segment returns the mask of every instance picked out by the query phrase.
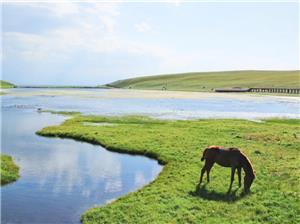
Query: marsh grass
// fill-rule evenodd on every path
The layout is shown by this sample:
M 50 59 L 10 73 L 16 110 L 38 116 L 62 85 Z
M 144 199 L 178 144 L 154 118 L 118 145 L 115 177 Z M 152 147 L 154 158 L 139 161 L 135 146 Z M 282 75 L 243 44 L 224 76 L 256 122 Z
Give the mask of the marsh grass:
M 1 173 L 0 171 L 1 177 L 1 185 L 4 185 L 12 182 L 17 180 L 20 176 L 19 175 L 19 168 L 14 162 L 11 156 L 6 155 L 4 154 L 0 154 L 1 168 Z
M 39 108 L 41 109 L 38 109 L 38 112 L 41 113 L 48 113 L 60 115 L 70 116 L 74 116 L 82 114 L 80 112 L 68 111 L 57 111 L 53 110 L 43 109 Z
M 222 120 L 163 121 L 144 117 L 112 117 L 90 116 L 77 116 L 66 121 L 59 126 L 47 127 L 38 132 L 39 135 L 53 137 L 70 138 L 101 145 L 109 150 L 113 151 L 144 155 L 157 159 L 164 167 L 158 178 L 143 188 L 122 197 L 109 204 L 89 209 L 82 216 L 82 223 L 279 223 L 300 223 L 299 194 L 300 135 L 299 120 L 266 120 L 260 123 L 243 120 L 226 119 Z M 212 170 L 210 183 L 198 187 L 199 172 L 203 165 L 200 159 L 203 149 L 210 145 L 234 146 L 240 148 L 252 161 L 256 174 L 256 178 L 248 195 L 242 194 L 242 188 L 238 188 L 237 177 L 235 179 L 231 195 L 226 194 L 230 179 L 230 169 L 215 165 Z M 84 122 L 113 123 L 113 126 L 85 126 Z

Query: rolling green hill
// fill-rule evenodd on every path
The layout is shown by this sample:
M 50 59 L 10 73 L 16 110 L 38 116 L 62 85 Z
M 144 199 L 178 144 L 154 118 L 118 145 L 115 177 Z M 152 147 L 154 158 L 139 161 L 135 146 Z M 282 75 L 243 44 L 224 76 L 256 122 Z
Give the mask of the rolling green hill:
M 170 90 L 195 91 L 211 91 L 216 88 L 248 87 L 300 87 L 300 70 L 295 71 L 237 71 L 215 72 L 202 72 L 186 73 L 163 75 L 141 77 L 116 81 L 106 85 L 109 86 L 119 88 L 146 89 L 157 90 L 165 89 Z
M 1 80 L 0 81 L 0 88 L 13 88 L 16 86 L 14 84 Z

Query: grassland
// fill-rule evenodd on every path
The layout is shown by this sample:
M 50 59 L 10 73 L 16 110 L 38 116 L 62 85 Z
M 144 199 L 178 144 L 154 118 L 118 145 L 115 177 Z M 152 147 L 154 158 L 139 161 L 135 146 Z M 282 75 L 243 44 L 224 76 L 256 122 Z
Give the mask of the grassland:
M 1 177 L 1 185 L 4 185 L 17 180 L 19 177 L 19 168 L 14 162 L 11 156 L 0 154 L 1 168 L 1 173 L 0 171 Z
M 15 85 L 11 83 L 1 80 L 0 81 L 0 89 L 3 88 L 1 89 L 14 88 L 15 86 Z
M 244 88 L 253 87 L 300 87 L 300 71 L 228 71 L 226 72 L 203 72 L 187 73 L 163 75 L 141 77 L 129 79 L 121 80 L 108 84 L 108 86 L 120 88 L 145 89 L 157 90 L 168 89 L 166 90 L 185 91 L 201 91 L 210 92 L 217 88 L 221 88 L 244 87 Z
M 36 134 L 52 137 L 70 138 L 101 145 L 112 151 L 144 155 L 158 160 L 165 167 L 157 179 L 140 190 L 128 194 L 107 205 L 92 208 L 82 215 L 82 223 L 279 223 L 295 224 L 300 222 L 299 194 L 300 134 L 300 120 L 267 120 L 260 123 L 243 120 L 204 120 L 182 121 L 165 121 L 152 119 L 145 117 L 112 117 L 84 116 L 80 115 L 67 120 L 62 125 L 43 128 Z M 252 193 L 246 196 L 242 194 L 235 179 L 232 195 L 226 195 L 230 177 L 230 169 L 221 167 L 216 165 L 211 172 L 211 182 L 197 189 L 199 172 L 204 163 L 199 160 L 204 148 L 213 144 L 218 145 L 239 147 L 251 160 L 256 171 L 256 178 L 252 187 Z M 97 123 L 101 122 L 115 124 L 105 126 L 85 125 L 90 122 Z

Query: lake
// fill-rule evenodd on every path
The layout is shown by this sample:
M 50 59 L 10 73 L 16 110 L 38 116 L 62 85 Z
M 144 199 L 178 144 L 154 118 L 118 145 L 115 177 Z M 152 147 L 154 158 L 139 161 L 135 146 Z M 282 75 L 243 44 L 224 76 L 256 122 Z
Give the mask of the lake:
M 264 118 L 280 117 L 293 118 L 299 118 L 299 97 L 283 97 L 237 94 L 193 93 L 153 91 L 82 89 L 12 89 L 4 91 L 9 94 L 1 96 L 2 125 L 1 130 L 1 151 L 12 156 L 20 167 L 21 178 L 14 183 L 1 187 L 1 223 L 80 223 L 80 215 L 89 208 L 107 203 L 131 191 L 135 191 L 156 178 L 163 168 L 156 161 L 142 156 L 135 156 L 110 152 L 99 146 L 67 139 L 49 138 L 38 136 L 34 132 L 44 127 L 61 123 L 68 118 L 63 116 L 37 112 L 38 108 L 63 111 L 79 111 L 85 114 L 114 115 L 127 115 L 134 114 L 150 116 L 165 119 L 227 118 L 239 118 L 257 121 Z

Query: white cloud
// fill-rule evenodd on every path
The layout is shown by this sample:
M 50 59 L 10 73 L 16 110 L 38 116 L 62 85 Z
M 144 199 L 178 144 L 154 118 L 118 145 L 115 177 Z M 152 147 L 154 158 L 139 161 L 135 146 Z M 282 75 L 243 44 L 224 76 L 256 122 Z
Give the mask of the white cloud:
M 58 26 L 36 34 L 19 32 L 3 32 L 4 46 L 4 58 L 8 55 L 12 58 L 17 55 L 27 61 L 35 62 L 44 61 L 58 61 L 72 60 L 75 54 L 82 51 L 93 54 L 98 54 L 105 53 L 140 55 L 153 57 L 157 59 L 162 70 L 168 70 L 165 68 L 178 68 L 190 63 L 192 59 L 188 58 L 176 51 L 165 46 L 161 46 L 155 43 L 147 43 L 135 38 L 127 39 L 119 34 L 116 28 L 120 14 L 119 3 L 71 3 L 41 4 L 29 4 L 29 7 L 38 10 L 43 10 L 50 16 L 71 22 L 66 25 Z M 137 32 L 149 32 L 153 30 L 147 22 L 143 21 L 135 25 Z
M 144 21 L 142 22 L 141 22 L 135 25 L 135 29 L 139 32 L 144 32 L 142 33 L 147 32 L 148 32 L 152 30 L 151 26 L 146 22 Z
M 16 7 L 29 7 L 38 10 L 46 11 L 44 12 L 54 16 L 61 17 L 68 16 L 74 14 L 79 13 L 79 7 L 76 3 L 69 1 L 52 2 L 52 3 L 40 1 L 29 1 L 24 0 L 24 1 L 13 2 L 15 1 L 8 2 L 5 2 L 6 5 L 8 5 Z
M 167 2 L 171 3 L 178 7 L 179 6 L 185 1 L 183 0 L 168 0 Z
M 140 187 L 146 184 L 147 182 L 145 178 L 143 173 L 141 171 L 137 171 L 135 174 L 134 183 L 136 187 Z
M 64 1 L 60 3 L 42 3 L 28 4 L 28 6 L 44 9 L 48 10 L 49 12 L 50 13 L 58 17 L 63 17 L 73 15 L 79 13 L 80 10 L 78 5 L 76 3 L 65 1 Z
M 85 4 L 79 4 L 70 2 L 66 3 L 57 3 L 53 4 L 47 3 L 42 4 L 34 3 L 26 5 L 27 6 L 37 10 L 42 10 L 50 16 L 55 17 L 67 17 L 67 21 L 72 21 L 71 25 L 53 28 L 41 33 L 36 34 L 21 32 L 3 32 L 4 46 L 4 53 L 8 51 L 18 53 L 27 60 L 33 60 L 49 58 L 59 55 L 70 56 L 74 51 L 81 50 L 96 52 L 111 52 L 119 48 L 116 36 L 114 33 L 114 28 L 118 15 L 120 14 L 118 10 L 118 4 L 101 3 Z

